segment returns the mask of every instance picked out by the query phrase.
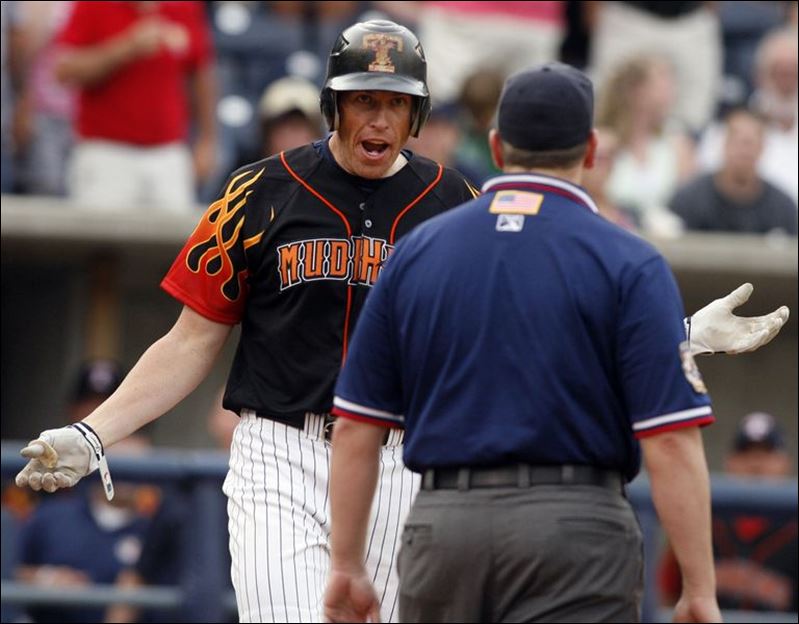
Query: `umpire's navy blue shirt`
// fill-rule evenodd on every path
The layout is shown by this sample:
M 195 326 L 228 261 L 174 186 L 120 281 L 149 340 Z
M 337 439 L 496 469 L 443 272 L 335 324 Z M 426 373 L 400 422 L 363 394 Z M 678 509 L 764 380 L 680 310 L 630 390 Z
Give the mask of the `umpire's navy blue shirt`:
M 503 175 L 486 182 L 483 196 L 421 225 L 400 242 L 368 299 L 353 336 L 348 359 L 336 385 L 335 415 L 406 428 L 404 459 L 409 469 L 508 464 L 581 464 L 620 470 L 630 479 L 640 470 L 640 451 L 635 438 L 685 426 L 703 425 L 713 421 L 709 398 L 685 343 L 682 301 L 669 267 L 653 246 L 603 219 L 585 190 L 566 181 L 542 175 Z

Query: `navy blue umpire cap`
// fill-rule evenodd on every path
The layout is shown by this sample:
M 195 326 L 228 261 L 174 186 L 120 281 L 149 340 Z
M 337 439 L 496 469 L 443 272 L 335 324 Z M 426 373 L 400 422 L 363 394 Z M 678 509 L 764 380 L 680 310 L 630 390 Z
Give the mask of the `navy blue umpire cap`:
M 563 63 L 551 62 L 518 72 L 507 79 L 502 92 L 498 108 L 498 130 L 503 141 L 519 149 L 530 151 L 547 151 L 571 148 L 586 142 L 593 126 L 593 86 L 590 80 L 583 72 Z

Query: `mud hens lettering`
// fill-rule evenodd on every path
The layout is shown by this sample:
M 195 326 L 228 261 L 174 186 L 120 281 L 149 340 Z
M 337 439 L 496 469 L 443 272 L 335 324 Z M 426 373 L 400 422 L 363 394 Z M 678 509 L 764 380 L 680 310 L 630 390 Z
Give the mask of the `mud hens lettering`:
M 279 278 L 281 291 L 305 282 L 320 280 L 346 281 L 350 284 L 361 284 L 371 286 L 376 282 L 383 264 L 395 247 L 382 239 L 366 237 L 355 237 L 351 239 L 312 239 L 287 243 L 277 248 Z

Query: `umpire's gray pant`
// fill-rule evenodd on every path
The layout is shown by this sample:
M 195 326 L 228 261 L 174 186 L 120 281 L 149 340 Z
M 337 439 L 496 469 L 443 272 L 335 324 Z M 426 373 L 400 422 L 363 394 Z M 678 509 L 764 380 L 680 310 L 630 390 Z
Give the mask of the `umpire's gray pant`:
M 398 564 L 400 579 L 400 622 L 639 622 L 643 582 L 642 535 L 631 506 L 621 493 L 595 486 L 544 486 L 517 488 L 420 491 L 406 522 Z

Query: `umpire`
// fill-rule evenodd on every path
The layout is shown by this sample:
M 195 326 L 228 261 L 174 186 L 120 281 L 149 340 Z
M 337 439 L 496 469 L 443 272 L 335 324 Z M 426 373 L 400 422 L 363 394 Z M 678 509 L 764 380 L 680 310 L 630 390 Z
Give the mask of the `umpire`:
M 623 487 L 640 470 L 641 450 L 649 472 L 655 506 L 678 559 L 684 582 L 674 621 L 719 622 L 711 548 L 709 480 L 699 428 L 714 421 L 708 395 L 684 337 L 682 301 L 667 263 L 652 246 L 599 217 L 595 203 L 579 185 L 584 168 L 592 167 L 598 142 L 592 126 L 593 89 L 585 74 L 562 64 L 549 64 L 511 76 L 499 103 L 498 128 L 490 136 L 493 157 L 504 174 L 485 183 L 483 196 L 419 226 L 399 244 L 365 306 L 337 387 L 334 413 L 341 417 L 335 427 L 331 477 L 332 567 L 324 604 L 328 621 L 362 621 L 375 616 L 378 600 L 363 567 L 367 520 L 379 469 L 378 452 L 385 427 L 405 427 L 404 463 L 423 475 L 422 488 L 407 519 L 398 564 L 400 575 L 400 619 L 404 622 L 639 622 L 643 581 L 642 537 Z

